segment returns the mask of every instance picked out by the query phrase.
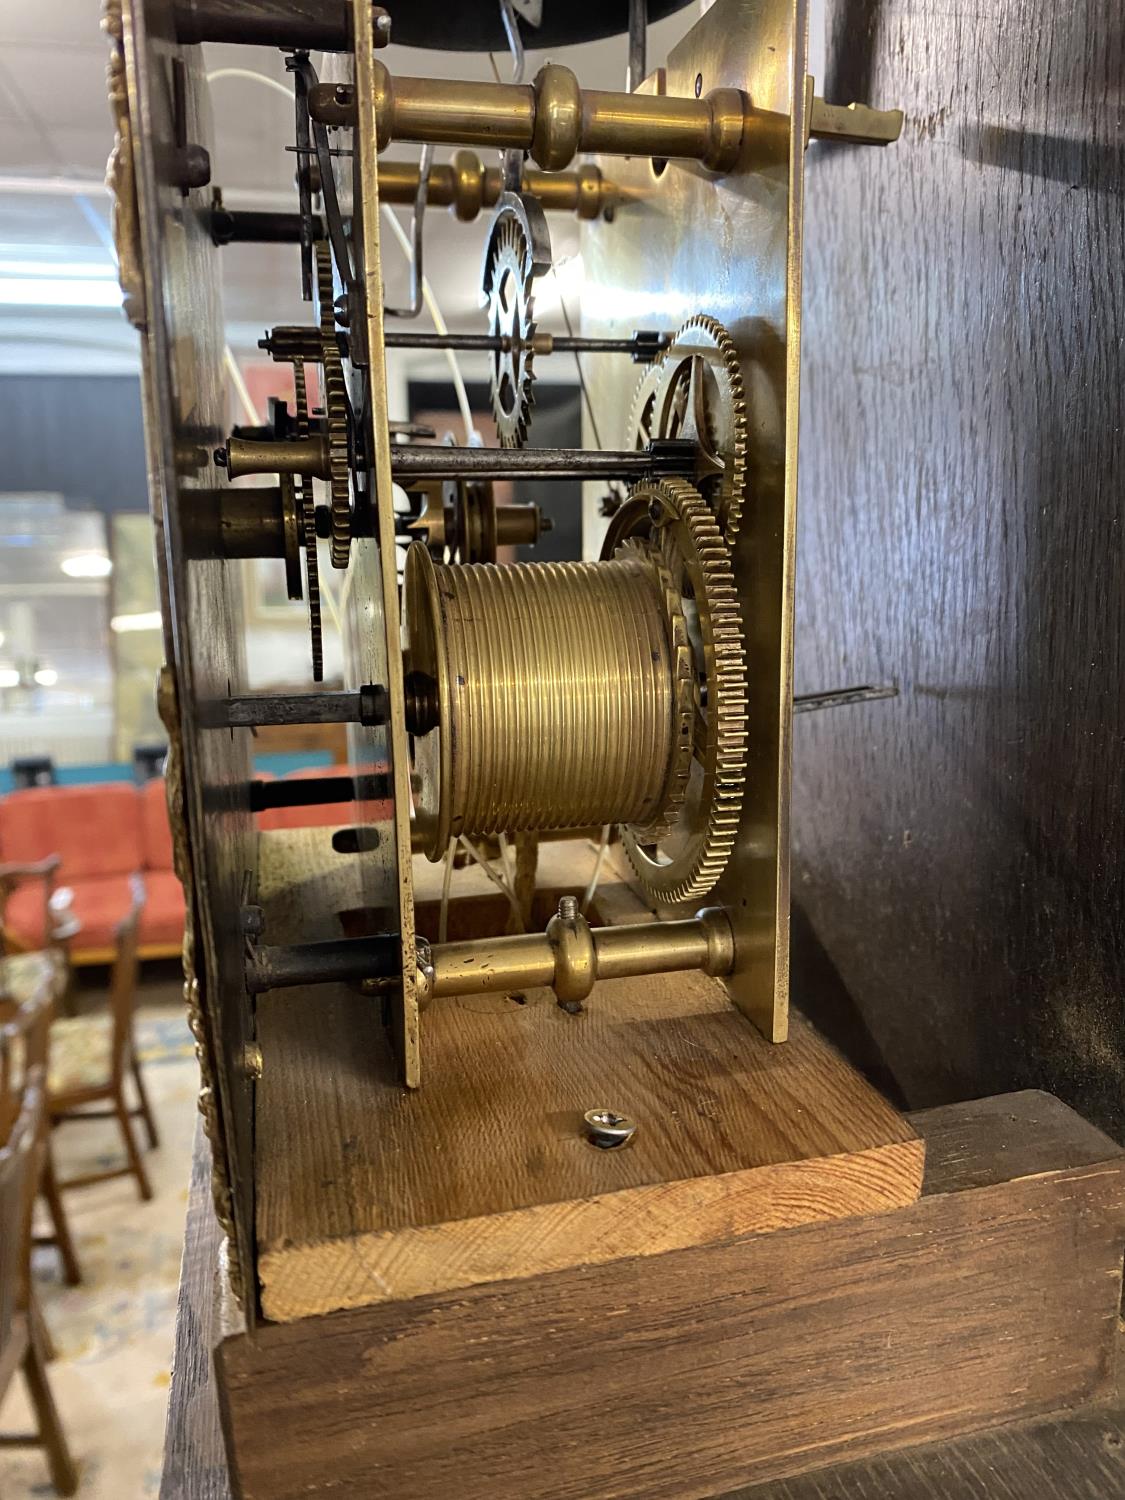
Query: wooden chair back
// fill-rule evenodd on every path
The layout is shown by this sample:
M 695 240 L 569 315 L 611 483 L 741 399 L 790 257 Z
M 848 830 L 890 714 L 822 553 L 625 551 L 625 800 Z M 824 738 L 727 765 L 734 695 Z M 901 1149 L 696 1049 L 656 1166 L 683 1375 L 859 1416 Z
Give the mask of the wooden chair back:
M 120 1085 L 129 1067 L 133 1053 L 133 1017 L 139 968 L 139 924 L 145 901 L 144 885 L 140 875 L 131 878 L 132 904 L 130 911 L 117 925 L 115 932 L 116 948 L 110 983 L 110 1005 L 112 1021 L 112 1059 L 113 1081 Z
M 51 855 L 44 859 L 31 863 L 10 863 L 0 864 L 0 956 L 7 951 L 4 920 L 7 901 L 16 888 L 25 881 L 36 880 L 43 882 L 44 915 L 43 920 L 44 946 L 52 946 L 56 940 L 55 923 L 51 903 L 54 892 L 56 876 L 61 862 L 58 855 Z
M 4 1353 L 13 1334 L 15 1316 L 29 1305 L 32 1213 L 42 1167 L 46 1125 L 46 1052 L 50 1007 L 33 1002 L 23 1009 L 33 1013 L 0 1029 L 0 1071 L 7 1086 L 2 1112 L 11 1121 L 0 1147 L 0 1370 L 7 1368 Z
M 0 1144 L 7 1139 L 22 1108 L 23 1096 L 30 1076 L 36 1068 L 47 1069 L 50 1024 L 53 1013 L 53 995 L 45 990 L 17 1006 L 6 1008 L 0 1016 Z

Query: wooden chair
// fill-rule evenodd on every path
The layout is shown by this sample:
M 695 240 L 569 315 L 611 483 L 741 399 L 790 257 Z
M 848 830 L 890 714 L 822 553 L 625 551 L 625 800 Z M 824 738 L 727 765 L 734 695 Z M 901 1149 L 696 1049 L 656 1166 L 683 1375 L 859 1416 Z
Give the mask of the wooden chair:
M 55 1006 L 66 987 L 69 973 L 64 952 L 59 946 L 44 950 L 0 956 L 0 1024 L 13 1023 L 22 1018 L 23 1025 L 41 1008 L 45 1010 L 48 1020 L 53 1016 Z M 58 1185 L 49 1131 L 45 1139 L 39 1189 L 45 1200 L 53 1225 L 53 1234 L 36 1241 L 52 1245 L 59 1251 L 67 1285 L 79 1285 L 83 1277 Z
M 44 1446 L 52 1481 L 59 1494 L 70 1496 L 77 1491 L 77 1475 L 48 1382 L 45 1332 L 32 1293 L 30 1266 L 32 1213 L 46 1140 L 46 1054 L 49 1004 L 23 1006 L 20 1016 L 0 1029 L 0 1197 L 0 1401 L 18 1369 L 22 1370 L 36 1417 L 37 1432 L 30 1435 L 0 1435 L 0 1447 Z
M 53 1123 L 99 1118 L 117 1118 L 128 1158 L 125 1166 L 66 1179 L 59 1184 L 63 1190 L 126 1175 L 135 1176 L 142 1200 L 153 1196 L 131 1121 L 138 1116 L 143 1119 L 150 1147 L 158 1147 L 158 1135 L 136 1055 L 133 1018 L 138 967 L 138 926 L 144 903 L 143 883 L 134 881 L 132 910 L 115 928 L 115 958 L 111 976 L 109 1013 L 63 1018 L 52 1025 L 48 1101 L 49 1115 Z M 131 1074 L 138 1097 L 138 1106 L 130 1107 L 125 1098 L 126 1076 Z M 106 1108 L 90 1108 L 103 1103 Z
M 53 926 L 51 904 L 56 874 L 60 864 L 59 855 L 52 855 L 40 861 L 28 864 L 14 863 L 0 864 L 0 954 L 8 951 L 4 925 L 4 913 L 9 898 L 18 885 L 29 879 L 42 880 L 44 889 L 44 932 L 50 934 Z

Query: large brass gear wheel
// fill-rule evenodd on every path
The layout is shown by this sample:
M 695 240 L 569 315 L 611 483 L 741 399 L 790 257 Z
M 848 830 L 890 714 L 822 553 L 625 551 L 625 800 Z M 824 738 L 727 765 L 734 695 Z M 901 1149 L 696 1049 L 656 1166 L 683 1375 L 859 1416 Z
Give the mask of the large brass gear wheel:
M 728 548 L 710 508 L 693 486 L 676 478 L 638 487 L 610 525 L 602 555 L 606 560 L 638 548 L 657 557 L 665 586 L 678 601 L 685 617 L 692 697 L 688 750 L 677 770 L 679 789 L 666 805 L 661 822 L 645 827 L 625 825 L 621 841 L 637 877 L 653 900 L 671 905 L 705 896 L 718 882 L 732 853 L 741 815 L 746 762 L 747 724 L 746 661 L 740 612 Z
M 489 335 L 502 343 L 491 356 L 491 397 L 500 445 L 506 448 L 521 447 L 526 440 L 534 397 L 534 279 L 550 267 L 550 246 L 544 217 L 537 201 L 524 195 L 508 193 L 500 199 L 485 251 L 482 275 L 482 294 L 487 310 Z
M 653 440 L 695 437 L 719 471 L 701 484 L 701 491 L 713 509 L 726 542 L 731 545 L 739 529 L 747 480 L 749 424 L 738 353 L 730 334 L 717 319 L 699 314 L 684 322 L 670 346 L 643 376 L 634 395 L 625 441 L 628 448 L 641 449 Z
M 316 245 L 317 286 L 323 384 L 323 397 L 328 443 L 331 525 L 331 561 L 334 568 L 345 569 L 349 561 L 351 525 L 348 401 L 347 388 L 336 333 L 332 256 L 327 241 L 318 241 Z

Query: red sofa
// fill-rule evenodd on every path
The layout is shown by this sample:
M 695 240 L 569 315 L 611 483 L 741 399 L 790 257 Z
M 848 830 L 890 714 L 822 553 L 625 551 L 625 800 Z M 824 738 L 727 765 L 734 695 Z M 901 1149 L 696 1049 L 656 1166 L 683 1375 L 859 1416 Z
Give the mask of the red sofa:
M 141 957 L 176 956 L 181 948 L 184 916 L 183 891 L 172 869 L 172 854 L 162 778 L 138 788 L 128 783 L 44 787 L 15 791 L 0 799 L 0 862 L 27 864 L 57 853 L 61 861 L 54 888 L 72 892 L 70 910 L 81 926 L 70 942 L 71 961 L 77 965 L 109 961 L 114 952 L 113 927 L 128 912 L 131 902 L 130 876 L 140 873 L 147 893 L 140 931 Z M 43 891 L 38 881 L 27 881 L 10 894 L 4 915 L 5 937 L 11 947 L 38 948 L 45 942 Z
M 46 787 L 15 791 L 0 799 L 0 862 L 26 864 L 57 854 L 61 861 L 54 888 L 72 891 L 71 912 L 82 928 L 70 941 L 71 962 L 77 965 L 105 962 L 113 956 L 113 929 L 131 905 L 130 876 L 140 872 L 147 892 L 140 933 L 141 958 L 172 957 L 180 952 L 184 918 L 183 892 L 174 870 L 163 778 L 155 778 L 139 788 L 130 783 Z M 11 948 L 39 948 L 45 943 L 42 883 L 28 880 L 11 893 L 4 912 L 4 935 Z M 355 821 L 355 804 L 349 803 L 274 809 L 258 814 L 257 824 L 262 830 L 350 824 Z M 354 776 L 386 768 L 335 765 L 292 772 L 285 780 L 326 776 Z M 393 816 L 390 802 L 375 802 L 371 814 L 377 820 Z M 261 771 L 258 779 L 274 779 Z

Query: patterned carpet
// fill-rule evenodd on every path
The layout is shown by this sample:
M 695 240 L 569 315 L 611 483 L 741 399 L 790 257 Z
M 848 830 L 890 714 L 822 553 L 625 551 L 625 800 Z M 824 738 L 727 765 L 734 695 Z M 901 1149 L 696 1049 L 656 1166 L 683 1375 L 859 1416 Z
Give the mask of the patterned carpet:
M 45 1317 L 58 1351 L 48 1374 L 81 1478 L 78 1494 L 85 1500 L 141 1500 L 158 1495 L 161 1458 L 198 1075 L 182 1003 L 141 1003 L 137 1013 L 137 1035 L 147 1089 L 156 1115 L 161 1144 L 145 1157 L 155 1196 L 148 1204 L 140 1201 L 133 1178 L 121 1178 L 66 1193 L 66 1204 L 84 1275 L 83 1285 L 64 1286 L 54 1251 L 36 1251 L 36 1280 Z M 55 1134 L 56 1157 L 61 1178 L 118 1165 L 122 1159 L 119 1134 L 113 1121 L 63 1125 Z M 41 1451 L 0 1451 L 0 1498 L 11 1500 L 54 1495 Z M 17 1376 L 0 1410 L 0 1431 L 30 1430 L 31 1423 L 21 1379 Z M 155 986 L 166 994 L 173 984 Z

